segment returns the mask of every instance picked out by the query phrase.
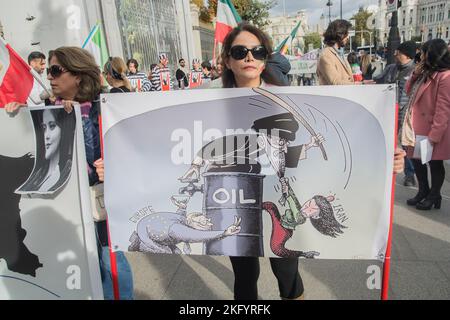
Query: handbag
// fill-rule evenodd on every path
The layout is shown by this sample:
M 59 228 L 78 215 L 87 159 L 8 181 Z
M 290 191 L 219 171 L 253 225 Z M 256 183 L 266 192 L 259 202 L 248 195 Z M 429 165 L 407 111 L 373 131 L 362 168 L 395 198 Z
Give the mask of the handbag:
M 95 222 L 97 222 L 106 221 L 107 217 L 107 215 L 104 200 L 104 183 L 100 183 L 90 187 L 91 200 L 92 208 L 92 214 Z

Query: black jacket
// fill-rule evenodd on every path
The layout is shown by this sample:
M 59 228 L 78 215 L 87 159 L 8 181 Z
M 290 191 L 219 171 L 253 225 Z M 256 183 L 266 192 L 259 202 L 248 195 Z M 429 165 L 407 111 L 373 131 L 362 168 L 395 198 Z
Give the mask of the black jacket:
M 289 61 L 286 57 L 279 53 L 274 53 L 269 59 L 267 62 L 266 66 L 266 70 L 270 73 L 272 73 L 281 82 L 283 86 L 289 86 L 290 84 L 289 80 L 287 76 L 291 69 L 291 65 Z

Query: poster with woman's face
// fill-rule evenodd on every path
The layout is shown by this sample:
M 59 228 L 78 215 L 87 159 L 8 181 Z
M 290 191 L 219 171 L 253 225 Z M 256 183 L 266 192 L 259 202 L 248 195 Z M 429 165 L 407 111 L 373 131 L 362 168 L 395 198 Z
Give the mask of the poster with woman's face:
M 24 184 L 15 191 L 20 194 L 34 194 L 51 195 L 59 191 L 66 184 L 70 177 L 72 167 L 76 121 L 74 113 L 69 114 L 62 108 L 54 109 L 35 110 L 31 112 L 35 135 L 36 142 L 35 161 L 34 168 L 30 176 Z

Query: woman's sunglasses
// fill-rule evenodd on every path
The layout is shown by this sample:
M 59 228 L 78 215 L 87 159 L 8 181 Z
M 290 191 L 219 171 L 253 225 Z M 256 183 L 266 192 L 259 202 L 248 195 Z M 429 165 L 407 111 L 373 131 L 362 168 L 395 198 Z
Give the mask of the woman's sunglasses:
M 257 46 L 252 49 L 249 49 L 244 46 L 238 45 L 237 46 L 233 46 L 230 51 L 230 55 L 233 59 L 237 60 L 241 60 L 246 58 L 248 54 L 248 52 L 251 52 L 253 57 L 258 60 L 264 60 L 267 58 L 268 54 L 267 49 L 262 45 Z
M 60 77 L 63 73 L 68 72 L 65 69 L 60 66 L 56 65 L 50 66 L 52 67 L 47 68 L 47 74 L 49 74 L 53 77 L 51 78 L 56 78 Z

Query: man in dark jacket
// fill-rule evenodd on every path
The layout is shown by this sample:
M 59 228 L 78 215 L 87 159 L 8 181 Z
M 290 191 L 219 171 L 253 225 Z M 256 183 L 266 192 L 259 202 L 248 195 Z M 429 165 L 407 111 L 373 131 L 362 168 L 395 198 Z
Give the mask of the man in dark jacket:
M 291 65 L 288 59 L 280 53 L 276 52 L 277 53 L 273 53 L 269 60 L 267 61 L 266 68 L 270 73 L 274 74 L 277 78 L 281 80 L 283 86 L 290 86 L 290 82 L 288 77 L 288 73 L 289 73 L 291 69 Z
M 396 83 L 398 84 L 398 91 L 397 96 L 399 107 L 399 131 L 400 133 L 407 110 L 409 99 L 409 97 L 406 92 L 406 84 L 415 67 L 416 45 L 415 41 L 404 41 L 393 54 L 395 55 L 396 63 L 387 66 L 382 74 L 374 78 L 374 80 L 377 84 Z M 405 167 L 405 175 L 404 186 L 415 186 L 416 184 L 414 176 L 414 170 L 410 160 L 406 158 Z
M 178 82 L 178 88 L 181 89 L 187 88 L 189 85 L 188 75 L 189 73 L 187 69 L 186 68 L 186 64 L 184 59 L 180 59 L 179 62 L 180 67 L 177 69 L 176 74 L 176 78 Z

